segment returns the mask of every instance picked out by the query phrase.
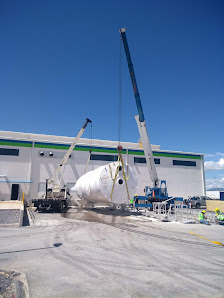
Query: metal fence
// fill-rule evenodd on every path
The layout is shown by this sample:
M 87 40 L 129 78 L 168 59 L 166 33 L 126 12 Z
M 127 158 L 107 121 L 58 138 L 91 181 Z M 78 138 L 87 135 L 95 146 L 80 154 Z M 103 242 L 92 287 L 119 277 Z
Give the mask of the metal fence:
M 184 203 L 179 203 L 171 204 L 168 209 L 166 205 L 166 204 L 162 202 L 156 202 L 158 203 L 153 203 L 153 210 L 152 212 L 148 211 L 146 211 L 146 216 L 152 216 L 159 219 L 164 219 L 164 218 L 168 219 L 172 221 L 176 221 L 180 222 L 189 220 L 193 220 L 199 222 L 199 221 L 198 217 L 202 210 L 188 208 L 188 206 L 183 204 Z M 215 223 L 215 213 L 213 212 L 206 212 L 206 218 L 209 223 Z

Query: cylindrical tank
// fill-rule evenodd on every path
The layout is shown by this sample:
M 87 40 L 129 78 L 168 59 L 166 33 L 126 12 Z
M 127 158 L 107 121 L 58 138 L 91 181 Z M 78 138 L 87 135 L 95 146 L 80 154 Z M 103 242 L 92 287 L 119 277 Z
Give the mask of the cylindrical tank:
M 85 201 L 94 203 L 99 202 L 103 202 L 117 204 L 123 204 L 128 202 L 130 197 L 131 199 L 136 192 L 138 183 L 136 176 L 131 168 L 128 164 L 124 164 L 124 170 L 122 167 L 121 162 L 114 162 L 98 168 L 85 174 L 79 178 L 76 184 L 71 190 L 72 191 L 76 192 L 76 193 L 80 199 L 84 199 Z M 116 172 L 117 174 L 113 189 L 113 179 L 115 178 Z M 126 188 L 125 177 L 127 182 L 127 186 Z M 129 197 L 127 196 L 129 191 Z M 128 192 L 126 191 L 128 187 Z M 123 170 L 125 174 L 123 174 Z

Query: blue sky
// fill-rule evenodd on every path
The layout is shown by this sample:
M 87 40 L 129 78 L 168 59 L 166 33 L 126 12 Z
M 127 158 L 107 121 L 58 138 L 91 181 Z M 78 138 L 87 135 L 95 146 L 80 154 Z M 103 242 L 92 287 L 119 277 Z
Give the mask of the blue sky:
M 223 136 L 224 84 L 224 1 L 213 0 L 209 1 L 203 0 L 112 1 L 59 1 L 55 0 L 41 1 L 0 1 L 0 36 L 1 40 L 0 57 L 0 89 L 1 109 L 0 130 L 71 136 L 75 136 L 87 117 L 93 120 L 92 138 L 115 140 L 119 140 L 119 104 L 119 69 L 120 39 L 118 29 L 127 26 L 127 36 L 151 143 L 160 145 L 163 150 L 169 150 L 205 153 L 206 180 L 209 186 L 224 186 L 224 140 Z M 126 60 L 122 47 L 122 95 L 121 140 L 135 142 L 140 138 L 134 116 L 137 112 Z M 90 137 L 87 130 L 83 137 Z

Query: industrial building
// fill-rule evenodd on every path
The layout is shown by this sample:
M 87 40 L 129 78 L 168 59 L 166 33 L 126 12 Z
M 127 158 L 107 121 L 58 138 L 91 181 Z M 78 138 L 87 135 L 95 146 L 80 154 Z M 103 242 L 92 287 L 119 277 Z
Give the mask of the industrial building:
M 50 177 L 64 156 L 74 138 L 70 137 L 25 133 L 0 131 L 0 200 L 15 200 L 21 198 L 24 192 L 25 198 L 28 202 L 37 197 L 38 192 L 45 190 L 45 180 Z M 166 180 L 168 191 L 170 196 L 187 198 L 188 196 L 205 195 L 204 159 L 204 155 L 200 153 L 179 152 L 171 150 L 161 150 L 159 145 L 152 145 L 153 154 L 158 175 L 160 180 Z M 73 187 L 80 176 L 89 171 L 113 161 L 117 160 L 118 153 L 117 150 L 118 142 L 105 140 L 88 139 L 82 138 L 74 149 L 68 161 L 63 174 L 64 181 L 69 188 Z M 121 142 L 123 161 L 127 163 L 134 169 L 138 179 L 138 195 L 144 195 L 144 188 L 151 184 L 149 173 L 147 168 L 143 150 L 139 143 Z M 90 154 L 90 150 L 92 151 L 90 160 L 87 164 Z

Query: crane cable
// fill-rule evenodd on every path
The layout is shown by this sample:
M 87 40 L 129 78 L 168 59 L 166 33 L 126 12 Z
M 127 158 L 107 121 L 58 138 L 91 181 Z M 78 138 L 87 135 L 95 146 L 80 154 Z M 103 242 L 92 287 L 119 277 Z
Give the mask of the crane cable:
M 114 179 L 112 175 L 112 171 L 110 165 L 109 166 L 111 178 L 112 178 L 113 182 L 110 198 L 110 201 L 112 201 L 112 199 L 115 183 L 116 179 L 118 175 L 119 169 L 119 163 L 121 163 L 122 167 L 123 179 L 124 177 L 127 192 L 128 196 L 128 200 L 130 200 L 129 190 L 128 189 L 127 180 L 129 179 L 128 170 L 128 165 L 127 168 L 127 177 L 126 177 L 124 169 L 124 164 L 122 154 L 121 155 L 122 150 L 122 146 L 120 145 L 121 141 L 122 131 L 122 40 L 120 37 L 120 46 L 119 65 L 119 95 L 118 114 L 118 134 L 119 144 L 117 148 L 118 152 L 119 152 L 117 162 L 118 165 L 116 169 Z
M 89 153 L 89 158 L 88 158 L 87 162 L 84 172 L 85 175 L 90 159 L 91 161 L 91 155 L 92 151 L 91 147 L 92 149 L 92 124 L 91 122 L 90 129 L 90 138 L 89 151 L 90 155 Z
M 119 95 L 118 112 L 118 134 L 119 146 L 121 141 L 122 135 L 122 40 L 120 37 L 120 46 L 119 63 Z

